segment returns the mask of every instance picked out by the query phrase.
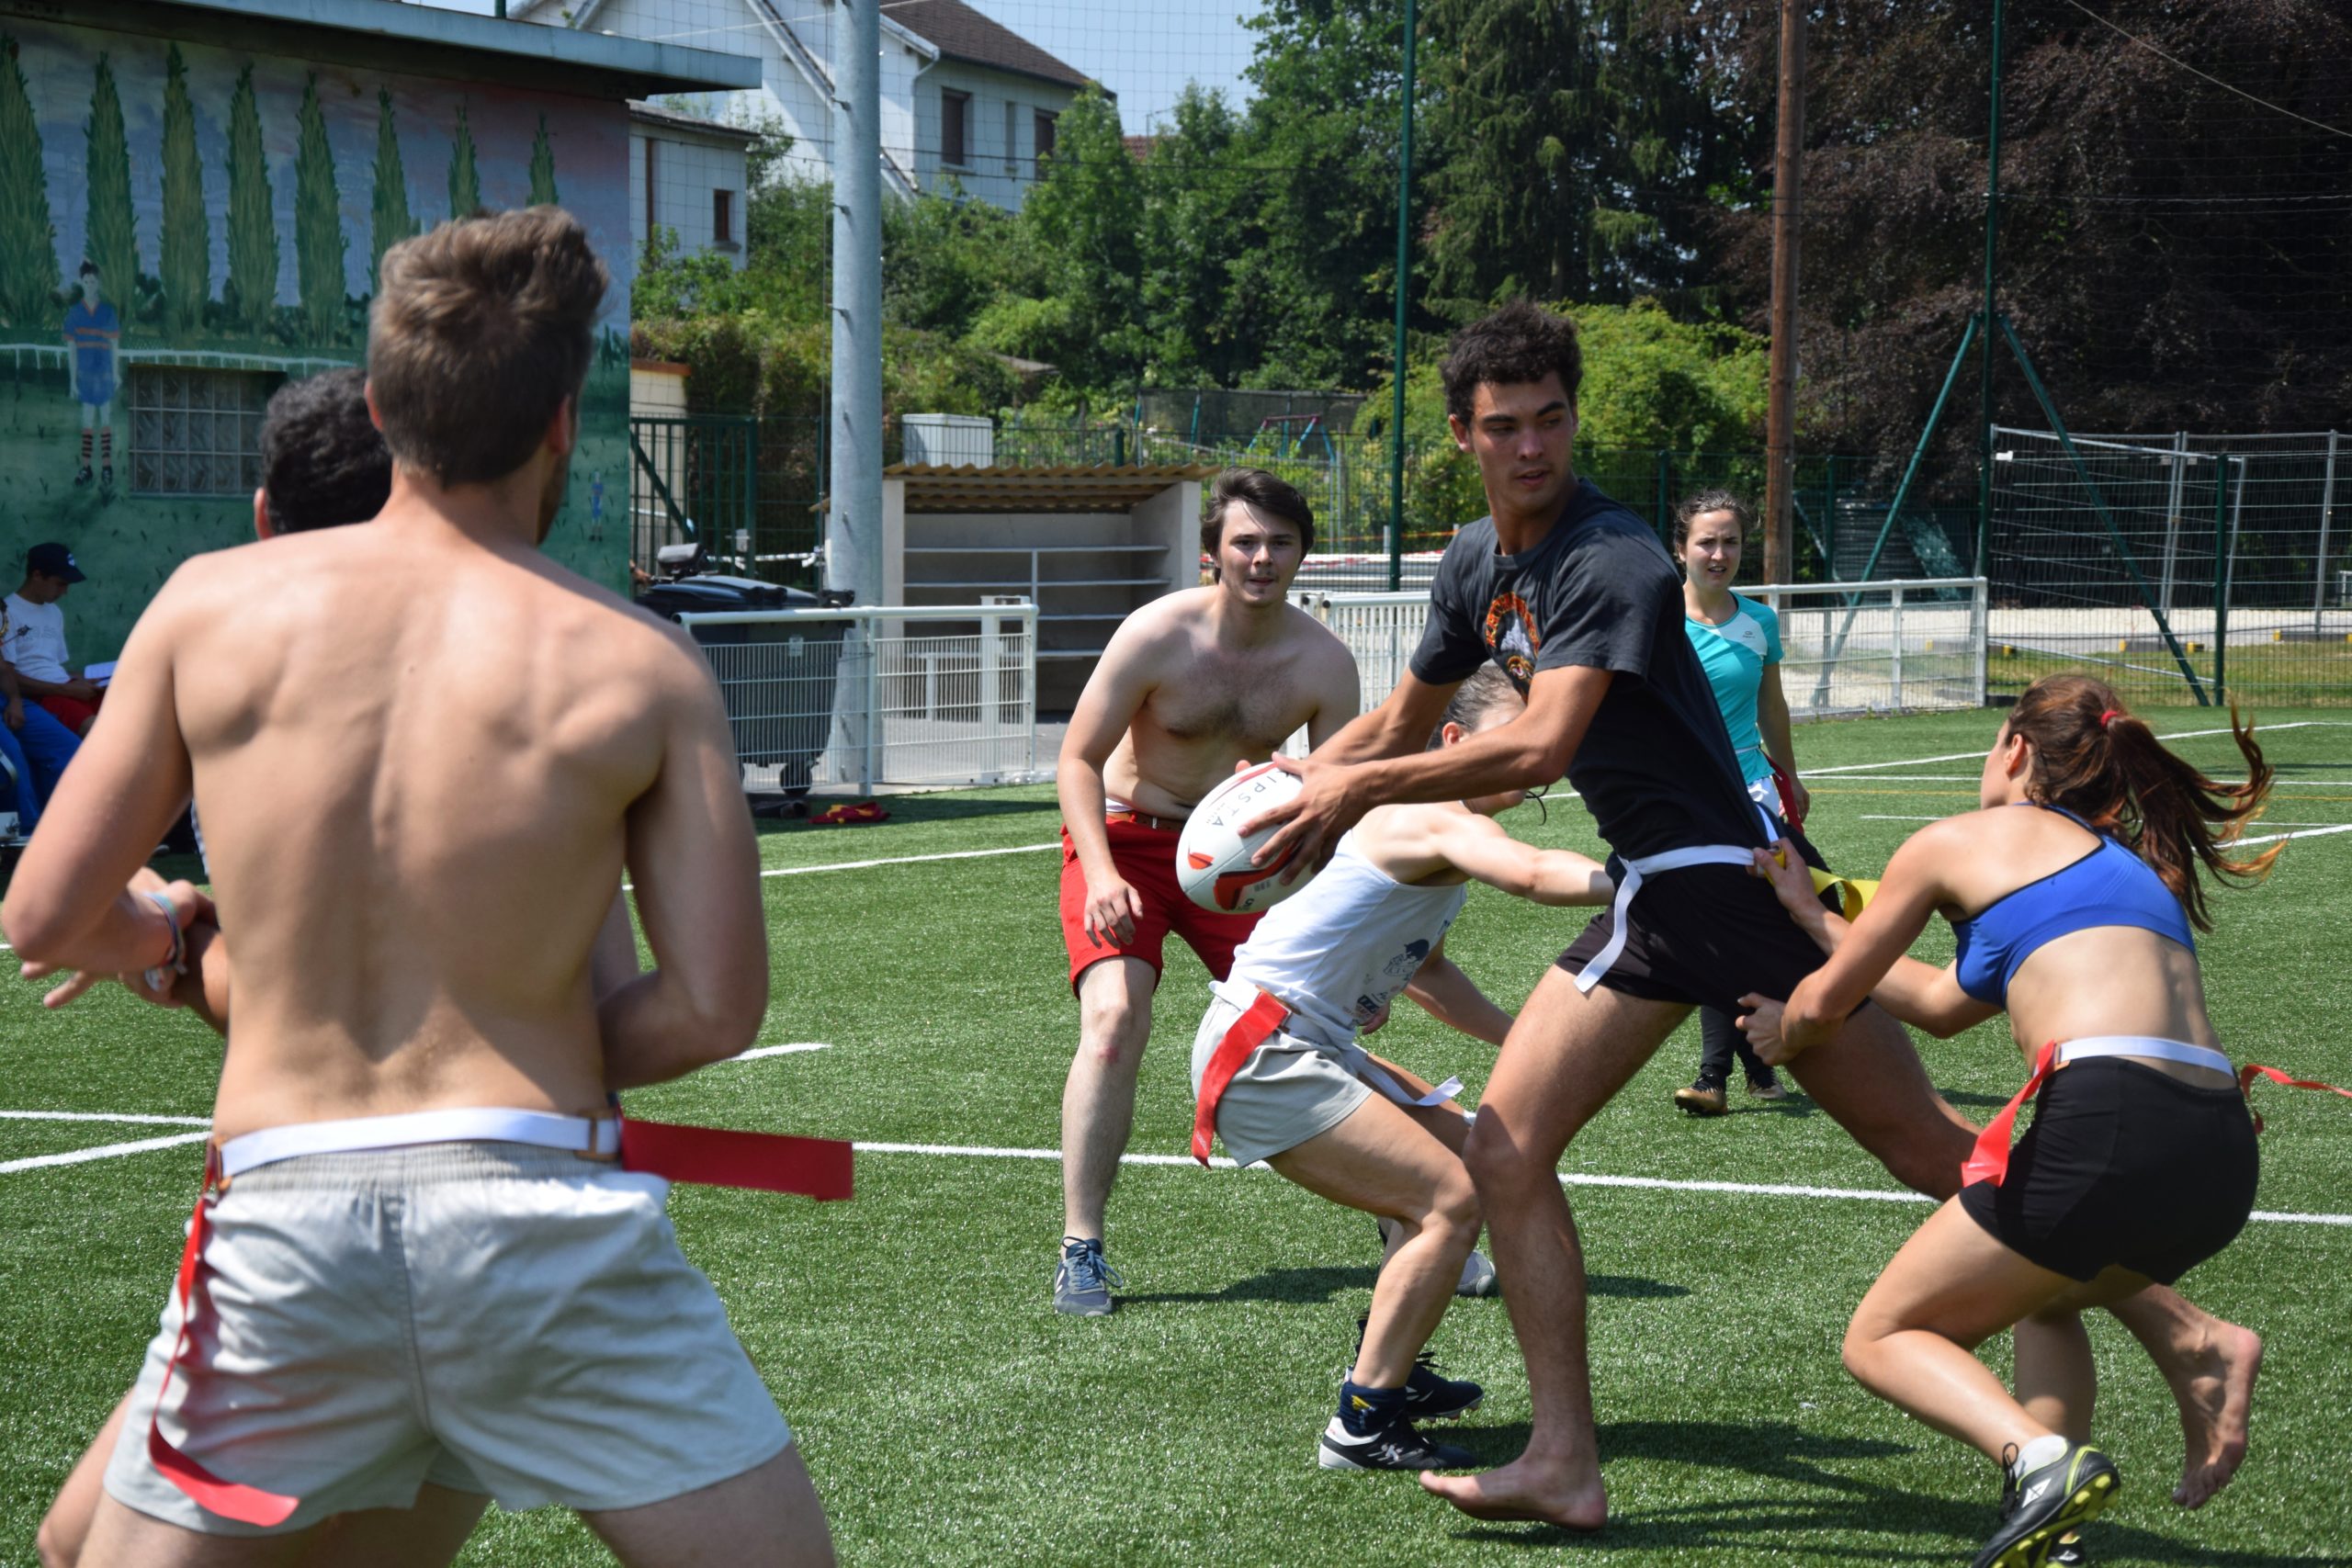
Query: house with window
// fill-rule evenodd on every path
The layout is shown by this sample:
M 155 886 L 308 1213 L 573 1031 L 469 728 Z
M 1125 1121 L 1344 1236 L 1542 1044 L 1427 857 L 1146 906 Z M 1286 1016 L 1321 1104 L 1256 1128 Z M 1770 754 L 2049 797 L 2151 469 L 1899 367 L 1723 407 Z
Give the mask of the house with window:
M 263 409 L 286 381 L 362 360 L 381 256 L 390 246 L 456 214 L 540 203 L 560 204 L 580 219 L 613 278 L 596 330 L 570 488 L 548 539 L 549 555 L 596 581 L 625 588 L 628 563 L 628 305 L 644 206 L 634 186 L 632 100 L 755 86 L 755 61 L 673 43 L 548 31 L 484 16 L 381 0 L 127 0 L 63 8 L 48 0 L 0 0 L 0 572 L 14 572 L 33 542 L 67 541 L 86 575 L 71 601 L 75 653 L 107 660 L 164 579 L 187 557 L 251 540 Z
M 744 262 L 744 231 L 750 148 L 758 137 L 753 131 L 639 101 L 629 103 L 629 162 L 631 231 L 639 254 L 657 227 L 673 234 L 682 252 L 721 254 L 740 269 Z
M 1053 147 L 1056 120 L 1090 78 L 962 0 L 893 0 L 882 12 L 880 141 L 884 189 L 900 197 L 950 188 L 1015 210 Z M 831 175 L 834 13 L 832 0 L 515 0 L 511 15 L 552 27 L 703 45 L 757 56 L 763 75 L 756 88 L 704 94 L 680 102 L 688 114 L 726 124 L 781 131 L 791 142 L 772 166 L 780 176 L 829 181 Z
M 1014 211 L 1054 149 L 1057 119 L 1091 79 L 962 0 L 903 0 L 888 13 L 938 51 L 936 61 L 917 79 L 915 177 L 923 189 L 941 189 L 951 180 L 964 192 Z

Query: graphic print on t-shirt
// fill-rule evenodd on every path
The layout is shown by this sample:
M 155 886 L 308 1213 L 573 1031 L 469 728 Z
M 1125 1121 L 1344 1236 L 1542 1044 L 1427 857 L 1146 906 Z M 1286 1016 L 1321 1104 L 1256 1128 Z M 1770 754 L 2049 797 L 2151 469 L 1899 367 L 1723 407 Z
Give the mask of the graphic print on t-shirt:
M 1518 593 L 1507 591 L 1498 593 L 1489 604 L 1483 623 L 1483 635 L 1487 647 L 1495 651 L 1503 668 L 1522 696 L 1527 694 L 1535 670 L 1535 659 L 1540 648 L 1540 637 L 1531 607 Z

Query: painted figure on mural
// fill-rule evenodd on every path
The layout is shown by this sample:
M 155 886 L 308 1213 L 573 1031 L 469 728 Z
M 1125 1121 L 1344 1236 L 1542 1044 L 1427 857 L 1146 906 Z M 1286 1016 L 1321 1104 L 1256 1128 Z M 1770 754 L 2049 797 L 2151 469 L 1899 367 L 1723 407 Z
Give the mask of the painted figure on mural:
M 74 482 L 77 487 L 92 482 L 93 445 L 96 434 L 100 466 L 97 477 L 106 488 L 113 485 L 111 407 L 118 386 L 118 351 L 121 327 L 115 306 L 103 298 L 101 275 L 95 264 L 85 259 L 79 269 L 79 298 L 66 313 L 63 326 L 71 391 L 80 410 L 80 463 Z

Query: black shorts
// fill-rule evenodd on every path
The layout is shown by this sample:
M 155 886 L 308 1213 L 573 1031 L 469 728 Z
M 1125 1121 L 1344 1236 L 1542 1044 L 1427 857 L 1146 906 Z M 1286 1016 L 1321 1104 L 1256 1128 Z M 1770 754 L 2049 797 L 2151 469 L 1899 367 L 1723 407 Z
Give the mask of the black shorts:
M 1958 1194 L 1964 1212 L 1997 1241 L 2043 1269 L 2086 1282 L 2116 1265 L 2167 1285 L 2230 1244 L 2251 1214 L 2259 1168 L 2255 1132 L 2240 1089 L 2194 1086 L 2142 1064 L 2113 1058 L 2089 1058 L 2052 1073 L 2036 1097 L 2033 1124 L 2013 1148 L 2004 1183 L 1973 1182 Z
M 1800 980 L 1823 965 L 1826 956 L 1783 908 L 1767 881 L 1736 865 L 1701 864 L 1645 876 L 1629 906 L 1625 946 L 1597 984 L 1634 997 L 1744 1012 L 1738 998 L 1750 992 L 1784 1001 Z M 1614 906 L 1600 910 L 1556 963 L 1573 976 L 1610 941 L 1614 930 Z M 1827 869 L 1819 851 L 1793 829 L 1789 835 L 1808 864 Z M 1623 866 L 1612 855 L 1611 874 L 1623 876 Z

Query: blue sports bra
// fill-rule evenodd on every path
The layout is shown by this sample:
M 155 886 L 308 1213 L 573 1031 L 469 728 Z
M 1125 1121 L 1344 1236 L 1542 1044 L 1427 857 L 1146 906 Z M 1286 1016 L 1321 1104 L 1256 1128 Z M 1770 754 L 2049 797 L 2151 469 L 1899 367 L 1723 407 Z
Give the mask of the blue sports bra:
M 2098 846 L 2077 861 L 2000 897 L 1973 918 L 1953 921 L 1957 950 L 1953 972 L 1962 989 L 1974 999 L 2005 1007 L 2007 988 L 2024 961 L 2043 944 L 2076 931 L 2101 927 L 2128 927 L 2146 930 L 2194 951 L 2193 934 L 2184 908 L 2155 872 L 2128 847 L 2063 807 L 2041 807 L 2068 818 L 2098 836 Z

